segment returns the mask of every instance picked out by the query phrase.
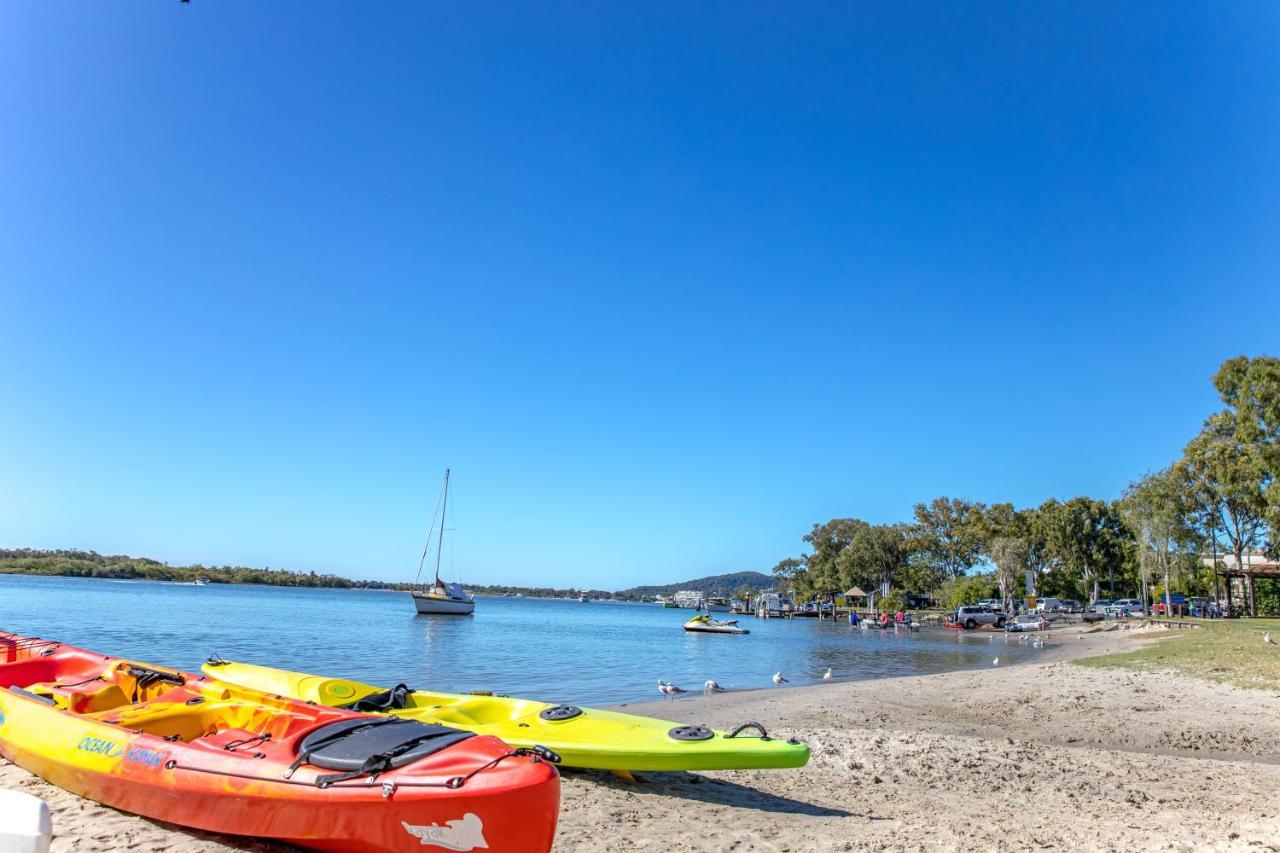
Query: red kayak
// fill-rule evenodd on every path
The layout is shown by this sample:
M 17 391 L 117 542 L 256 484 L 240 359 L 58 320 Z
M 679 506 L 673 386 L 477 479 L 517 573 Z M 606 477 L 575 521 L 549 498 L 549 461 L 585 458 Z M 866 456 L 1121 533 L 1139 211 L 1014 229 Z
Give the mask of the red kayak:
M 0 633 L 0 754 L 46 780 L 97 802 L 146 817 L 207 831 L 272 839 L 326 851 L 496 850 L 538 853 L 550 850 L 558 816 L 559 777 L 546 750 L 512 750 L 500 740 L 446 727 L 325 707 L 238 687 L 215 679 L 97 654 L 51 641 Z

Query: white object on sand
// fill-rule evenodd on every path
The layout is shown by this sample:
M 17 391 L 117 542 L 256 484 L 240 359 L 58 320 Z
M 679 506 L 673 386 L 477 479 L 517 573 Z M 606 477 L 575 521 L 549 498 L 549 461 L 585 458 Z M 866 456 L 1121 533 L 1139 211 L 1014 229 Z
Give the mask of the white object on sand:
M 49 850 L 52 834 L 50 813 L 46 804 L 38 797 L 12 790 L 0 790 L 0 853 L 45 853 Z
M 1276 645 L 1276 642 L 1273 638 L 1270 631 L 1264 633 L 1263 639 L 1265 643 L 1269 644 Z
M 827 681 L 831 681 L 833 678 L 833 672 L 831 667 L 828 667 L 822 677 L 822 680 Z
M 781 672 L 778 672 L 773 675 L 772 680 L 775 685 L 780 685 L 785 683 L 789 683 L 788 679 L 782 676 Z
M 999 657 L 994 658 L 992 664 L 994 666 L 998 666 L 999 662 Z
M 725 692 L 725 689 L 718 684 L 715 680 L 709 679 L 704 684 L 705 691 L 710 693 L 721 692 Z

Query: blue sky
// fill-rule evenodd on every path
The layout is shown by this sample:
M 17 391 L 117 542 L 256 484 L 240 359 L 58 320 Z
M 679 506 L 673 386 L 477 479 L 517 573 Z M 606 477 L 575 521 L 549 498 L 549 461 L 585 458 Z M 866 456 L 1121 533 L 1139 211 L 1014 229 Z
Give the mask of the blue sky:
M 133 4 L 4 3 L 0 10 L 0 546 L 83 547 L 181 561 L 267 565 L 390 579 L 411 578 L 444 466 L 455 469 L 459 565 L 466 580 L 612 588 L 752 568 L 798 553 L 809 525 L 838 515 L 893 522 L 938 494 L 1029 504 L 1079 494 L 1114 497 L 1131 478 L 1171 461 L 1216 403 L 1208 378 L 1227 356 L 1275 352 L 1280 311 L 1280 7 L 1273 3 L 809 4 L 484 5 L 207 2 Z

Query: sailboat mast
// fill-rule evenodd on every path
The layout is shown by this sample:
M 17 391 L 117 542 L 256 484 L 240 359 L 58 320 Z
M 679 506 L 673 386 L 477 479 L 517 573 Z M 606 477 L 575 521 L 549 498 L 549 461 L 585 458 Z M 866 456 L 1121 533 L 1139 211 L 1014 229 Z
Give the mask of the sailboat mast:
M 438 589 L 440 586 L 440 579 L 439 574 L 442 552 L 443 532 L 447 514 L 448 487 L 449 485 L 450 469 L 446 468 L 444 479 L 443 494 L 443 500 L 440 524 L 435 572 L 435 584 Z

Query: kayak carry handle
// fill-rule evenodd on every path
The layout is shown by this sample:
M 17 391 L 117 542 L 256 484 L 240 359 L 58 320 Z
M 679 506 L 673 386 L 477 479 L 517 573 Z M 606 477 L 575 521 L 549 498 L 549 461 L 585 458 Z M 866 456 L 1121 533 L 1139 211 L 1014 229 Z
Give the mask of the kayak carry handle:
M 561 762 L 561 758 L 558 752 L 554 752 L 540 744 L 536 743 L 530 747 L 522 747 L 516 751 L 517 756 L 535 756 L 541 758 L 541 760 L 552 762 L 554 766 Z
M 745 730 L 754 729 L 759 732 L 759 738 L 763 740 L 772 740 L 765 729 L 760 723 L 754 722 L 749 722 L 741 725 L 728 734 L 724 736 L 727 739 L 739 737 Z

